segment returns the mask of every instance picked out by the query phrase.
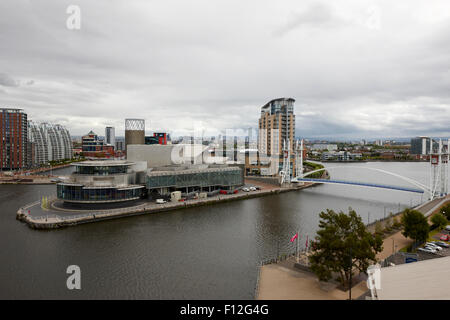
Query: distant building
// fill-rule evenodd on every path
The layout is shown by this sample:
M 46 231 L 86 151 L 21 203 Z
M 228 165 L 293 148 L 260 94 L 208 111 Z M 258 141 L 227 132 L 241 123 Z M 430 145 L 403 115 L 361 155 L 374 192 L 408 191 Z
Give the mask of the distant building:
M 5 170 L 11 170 L 20 169 L 26 167 L 28 163 L 27 155 L 28 153 L 28 135 L 27 131 L 28 129 L 27 114 L 21 109 L 0 108 L 0 169 Z
M 127 149 L 127 146 L 133 144 L 145 145 L 145 120 L 143 119 L 125 119 L 125 149 Z
M 82 137 L 82 152 L 83 156 L 91 158 L 107 158 L 114 157 L 114 146 L 110 146 L 105 144 L 92 130 L 88 134 Z
M 116 147 L 115 146 L 115 128 L 113 127 L 106 127 L 105 130 L 105 143 L 108 145 Z
M 428 155 L 430 152 L 430 147 L 431 139 L 430 137 L 420 136 L 422 137 L 418 137 L 411 139 L 411 143 L 410 154 L 415 155 Z
M 168 135 L 167 133 L 153 133 L 153 136 L 146 136 L 145 139 L 145 144 L 148 145 L 156 144 L 163 145 L 167 145 L 169 140 Z
M 125 142 L 123 138 L 117 138 L 115 142 L 115 150 L 118 151 L 125 151 Z
M 313 144 L 311 148 L 313 150 L 321 150 L 336 151 L 338 148 L 337 144 Z
M 73 150 L 71 137 L 69 131 L 63 126 L 56 124 L 43 123 L 39 124 L 29 121 L 28 124 L 28 160 L 30 166 L 37 166 L 48 163 L 50 161 L 54 161 L 67 159 L 71 159 L 73 155 Z

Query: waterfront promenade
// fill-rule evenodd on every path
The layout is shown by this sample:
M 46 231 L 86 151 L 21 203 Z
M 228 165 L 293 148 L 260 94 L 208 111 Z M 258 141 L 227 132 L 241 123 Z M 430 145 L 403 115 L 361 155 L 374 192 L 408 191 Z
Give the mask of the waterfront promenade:
M 342 290 L 338 288 L 337 284 L 331 282 L 326 284 L 319 282 L 316 276 L 311 272 L 294 268 L 295 258 L 291 258 L 285 261 L 261 266 L 258 281 L 258 285 L 255 294 L 255 298 L 259 300 L 337 300 L 348 299 L 348 292 Z M 395 252 L 411 244 L 412 240 L 403 236 L 399 231 L 383 239 L 383 251 L 376 256 L 379 261 L 384 260 Z M 442 205 L 450 200 L 450 194 L 446 197 L 426 202 L 415 209 L 421 212 L 428 217 L 437 212 Z M 352 287 L 352 297 L 356 298 L 362 295 L 368 290 L 365 281 L 362 281 Z M 396 216 L 400 218 L 401 214 Z
M 148 214 L 199 206 L 212 205 L 218 203 L 229 201 L 242 200 L 286 192 L 295 191 L 310 187 L 315 183 L 306 183 L 302 185 L 294 185 L 287 187 L 281 187 L 270 184 L 249 179 L 247 183 L 249 182 L 260 187 L 261 190 L 246 192 L 240 191 L 236 194 L 223 195 L 219 195 L 203 199 L 194 199 L 181 202 L 168 202 L 163 204 L 142 200 L 138 201 L 132 206 L 116 208 L 91 210 L 87 209 L 81 209 L 61 208 L 61 201 L 49 196 L 47 208 L 43 208 L 40 201 L 25 205 L 18 210 L 16 215 L 17 219 L 25 222 L 31 227 L 37 229 L 51 229 L 116 218 L 127 217 L 135 215 Z

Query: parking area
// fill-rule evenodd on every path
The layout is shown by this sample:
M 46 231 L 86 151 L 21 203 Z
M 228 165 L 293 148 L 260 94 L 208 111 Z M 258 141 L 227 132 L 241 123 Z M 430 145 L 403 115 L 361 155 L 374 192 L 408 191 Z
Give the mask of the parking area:
M 425 252 L 421 250 L 418 250 L 417 252 L 419 256 L 419 260 L 423 260 L 441 257 L 445 257 L 450 256 L 450 247 L 439 246 L 441 249 L 433 253 L 429 252 Z M 442 242 L 447 244 L 450 245 L 450 231 L 445 229 L 442 230 L 442 231 L 435 234 L 430 238 L 432 238 L 432 242 L 436 241 L 438 242 Z

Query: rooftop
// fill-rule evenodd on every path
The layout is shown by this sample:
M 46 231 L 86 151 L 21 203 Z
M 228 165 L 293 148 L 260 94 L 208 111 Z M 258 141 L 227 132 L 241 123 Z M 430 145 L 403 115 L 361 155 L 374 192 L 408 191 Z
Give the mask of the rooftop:
M 450 256 L 428 260 L 399 265 L 391 267 L 381 268 L 380 281 L 380 289 L 376 290 L 379 300 L 426 300 L 449 299 L 450 295 L 448 291 L 450 284 L 450 278 L 448 275 L 448 266 L 450 262 Z
M 71 164 L 74 166 L 130 166 L 134 164 L 136 163 L 130 161 L 124 160 L 103 160 L 105 161 L 100 160 L 94 161 L 96 160 L 92 161 L 85 161 L 74 163 Z

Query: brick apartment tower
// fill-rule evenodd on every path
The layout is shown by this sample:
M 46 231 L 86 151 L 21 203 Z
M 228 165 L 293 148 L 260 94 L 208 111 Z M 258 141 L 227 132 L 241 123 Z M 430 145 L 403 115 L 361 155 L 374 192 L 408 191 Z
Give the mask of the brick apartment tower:
M 28 138 L 27 129 L 28 131 L 27 114 L 21 109 L 0 108 L 0 166 L 1 170 L 17 170 L 26 167 L 27 163 L 27 146 Z
M 295 125 L 294 104 L 295 100 L 292 98 L 279 98 L 270 101 L 261 108 L 261 115 L 259 121 L 258 148 L 260 155 L 265 154 L 269 156 L 274 156 L 279 155 L 279 160 L 280 170 L 283 162 L 282 155 L 284 141 L 289 139 L 290 145 L 291 155 L 293 154 L 295 142 Z M 295 167 L 295 162 L 291 159 L 293 170 Z

